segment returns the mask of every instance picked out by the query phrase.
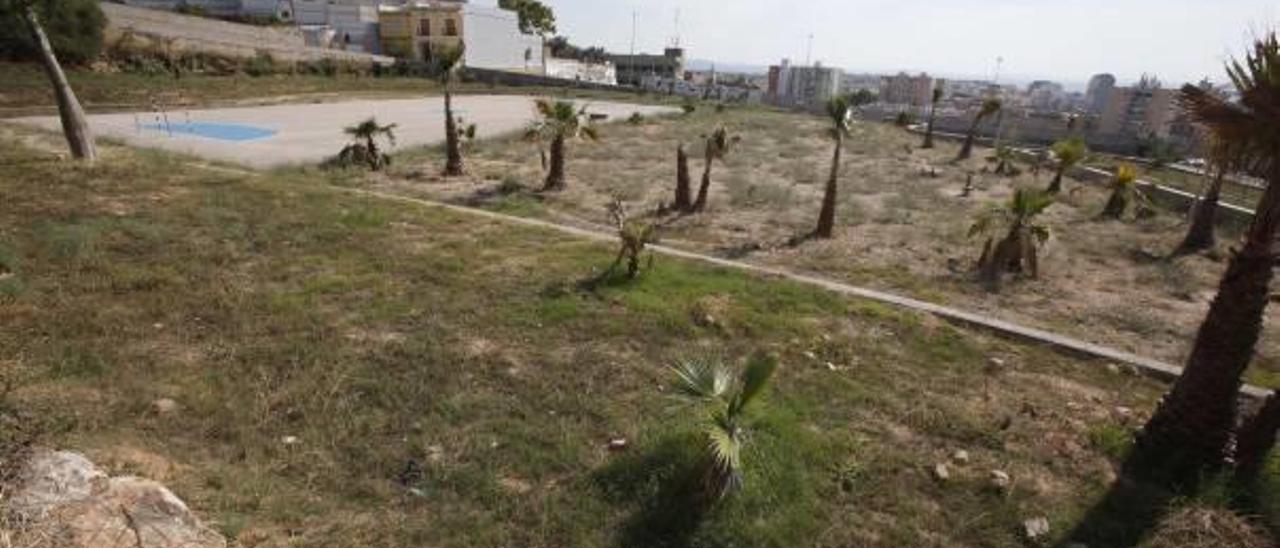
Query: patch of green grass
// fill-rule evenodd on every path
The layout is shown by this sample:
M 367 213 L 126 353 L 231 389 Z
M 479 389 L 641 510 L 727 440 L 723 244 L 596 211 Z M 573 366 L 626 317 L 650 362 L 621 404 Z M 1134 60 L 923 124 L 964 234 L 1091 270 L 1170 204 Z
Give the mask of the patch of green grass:
M 1127 455 L 1133 444 L 1134 433 L 1130 428 L 1114 423 L 1102 423 L 1091 426 L 1088 432 L 1089 441 L 1091 445 L 1114 461 L 1119 462 Z

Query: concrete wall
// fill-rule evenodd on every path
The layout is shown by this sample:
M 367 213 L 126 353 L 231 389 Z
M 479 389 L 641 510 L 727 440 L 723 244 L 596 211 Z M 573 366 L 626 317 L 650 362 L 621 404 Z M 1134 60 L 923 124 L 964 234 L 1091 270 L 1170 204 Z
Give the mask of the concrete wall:
M 465 63 L 470 67 L 489 69 L 529 71 L 541 71 L 543 64 L 543 47 L 540 37 L 520 33 L 518 26 L 518 17 L 512 12 L 494 8 L 468 7 L 463 10 L 462 32 L 466 46 Z
M 487 84 L 494 86 L 563 88 L 612 91 L 619 91 L 623 89 L 618 86 L 593 83 L 584 81 L 570 80 L 549 77 L 538 74 L 525 73 L 472 67 L 468 66 L 462 72 L 464 81 Z
M 599 84 L 612 85 L 617 85 L 616 71 L 612 63 L 585 63 L 571 59 L 562 59 L 547 57 L 545 61 L 545 73 L 546 77 L 568 80 L 576 80 Z

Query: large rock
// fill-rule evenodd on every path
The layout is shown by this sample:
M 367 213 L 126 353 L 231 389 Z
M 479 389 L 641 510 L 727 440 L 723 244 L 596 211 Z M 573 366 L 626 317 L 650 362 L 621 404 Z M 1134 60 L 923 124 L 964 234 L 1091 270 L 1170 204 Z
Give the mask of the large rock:
M 204 526 L 185 504 L 163 485 L 150 480 L 133 477 L 109 477 L 81 455 L 65 452 L 37 451 L 20 477 L 17 489 L 7 509 L 19 518 L 22 529 L 18 534 L 53 540 L 56 546 L 71 548 L 224 548 L 228 545 L 222 536 Z

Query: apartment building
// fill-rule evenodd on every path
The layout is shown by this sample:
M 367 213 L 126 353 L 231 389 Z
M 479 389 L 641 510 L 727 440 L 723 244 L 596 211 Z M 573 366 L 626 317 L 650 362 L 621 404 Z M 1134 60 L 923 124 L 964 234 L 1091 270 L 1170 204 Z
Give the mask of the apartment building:
M 840 94 L 844 74 L 842 70 L 837 68 L 825 67 L 818 62 L 811 66 L 793 66 L 785 58 L 780 65 L 770 67 L 769 80 L 768 99 L 775 104 L 782 106 L 812 108 L 822 105 Z
M 879 94 L 879 101 L 894 105 L 907 105 L 915 107 L 923 107 L 931 104 L 933 87 L 934 82 L 932 77 L 925 73 L 914 76 L 902 72 L 893 76 L 887 76 L 882 79 Z
M 1176 90 L 1161 88 L 1160 82 L 1152 77 L 1144 76 L 1136 85 L 1127 87 L 1117 87 L 1110 90 L 1098 120 L 1098 132 L 1106 134 L 1123 134 L 1141 137 L 1153 136 L 1163 138 L 1169 137 L 1174 123 L 1180 114 L 1176 100 Z
M 469 67 L 499 70 L 541 73 L 544 69 L 543 59 L 544 49 L 541 38 L 520 32 L 516 13 L 495 7 L 470 5 L 466 0 L 412 0 L 403 4 L 379 6 L 378 14 L 383 54 L 426 62 L 437 52 L 464 47 L 464 63 Z

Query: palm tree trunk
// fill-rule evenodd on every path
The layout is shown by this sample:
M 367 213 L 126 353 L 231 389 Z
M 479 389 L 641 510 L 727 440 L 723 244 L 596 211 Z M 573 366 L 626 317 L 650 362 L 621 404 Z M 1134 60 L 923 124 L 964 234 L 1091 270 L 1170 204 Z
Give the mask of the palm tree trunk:
M 692 209 L 691 190 L 691 181 L 689 172 L 687 155 L 681 142 L 677 149 L 677 181 L 675 193 L 675 198 L 674 209 L 683 212 L 688 212 Z
M 708 154 L 705 158 L 705 166 L 696 200 L 693 206 L 693 211 L 700 212 L 704 211 L 707 205 L 713 162 L 713 158 Z
M 934 147 L 934 138 L 933 134 L 936 116 L 936 103 L 931 109 L 929 118 L 927 124 L 924 140 L 921 146 L 922 149 L 930 149 Z
M 451 93 L 446 82 L 444 92 L 446 144 L 447 154 L 447 161 L 444 176 L 460 176 L 464 174 L 464 165 L 460 145 L 457 123 L 452 110 Z
M 1191 224 L 1183 241 L 1175 251 L 1175 255 L 1187 254 L 1211 248 L 1215 245 L 1215 233 L 1216 215 L 1221 191 L 1225 178 L 1225 169 L 1219 169 L 1206 192 L 1193 208 Z
M 1117 220 L 1122 218 L 1125 210 L 1127 207 L 1127 202 L 1123 195 L 1123 189 L 1115 188 L 1105 205 L 1103 210 L 1100 215 L 1100 218 Z
M 1063 178 L 1066 167 L 1065 165 L 1059 165 L 1055 170 L 1054 176 L 1045 192 L 1052 194 L 1056 194 L 1061 191 Z
M 368 155 L 368 163 L 371 170 L 376 171 L 380 169 L 381 165 L 380 152 L 373 137 L 369 136 L 366 140 L 366 148 Z
M 1267 455 L 1276 443 L 1277 431 L 1280 427 L 1280 392 L 1273 391 L 1259 411 L 1242 425 L 1239 431 L 1236 459 L 1236 478 L 1242 483 L 1250 483 L 1257 478 L 1265 464 Z
M 42 63 L 54 89 L 63 130 L 74 158 L 81 159 L 91 162 L 95 161 L 97 156 L 92 134 L 86 116 L 57 59 L 50 43 L 39 21 L 33 5 L 29 4 L 22 9 L 22 15 L 30 33 L 38 46 Z
M 543 191 L 563 190 L 566 185 L 565 176 L 565 137 L 561 134 L 556 134 L 552 141 L 550 153 L 550 167 L 545 182 Z
M 967 133 L 961 149 L 957 157 L 957 160 L 964 160 L 970 158 L 972 153 L 972 149 L 974 144 L 976 132 L 981 121 L 981 117 L 975 117 Z
M 1260 200 L 1242 248 L 1232 256 L 1215 297 L 1200 328 L 1184 371 L 1137 438 L 1134 452 L 1125 467 L 1126 473 L 1170 484 L 1194 483 L 1201 472 L 1221 466 L 1234 440 L 1234 430 L 1241 377 L 1251 358 L 1260 333 L 1275 261 L 1274 244 L 1280 222 L 1280 163 L 1268 177 L 1269 184 Z
M 837 199 L 838 181 L 842 150 L 843 136 L 837 131 L 831 168 L 816 228 L 814 232 L 814 238 L 831 238 L 833 232 Z

